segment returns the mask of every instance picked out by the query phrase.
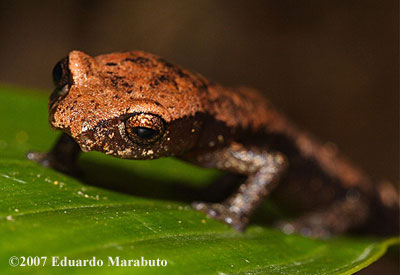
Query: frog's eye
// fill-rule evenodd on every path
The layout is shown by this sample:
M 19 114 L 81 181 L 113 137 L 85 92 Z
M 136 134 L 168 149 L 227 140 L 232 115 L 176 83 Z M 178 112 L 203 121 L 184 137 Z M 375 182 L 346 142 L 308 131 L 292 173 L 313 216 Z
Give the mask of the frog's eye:
M 53 69 L 52 75 L 53 77 L 53 81 L 56 88 L 53 92 L 50 97 L 50 102 L 53 102 L 62 97 L 66 95 L 69 91 L 70 87 L 72 83 L 72 78 L 71 73 L 68 66 L 69 61 L 68 56 L 57 63 Z
M 126 131 L 129 137 L 134 143 L 142 145 L 148 145 L 153 143 L 157 141 L 161 138 L 164 133 L 165 127 L 165 122 L 158 116 L 151 114 L 144 113 L 140 113 L 129 117 L 125 122 Z
M 56 85 L 54 86 L 59 86 L 60 81 L 62 80 L 63 68 L 62 61 L 59 61 L 55 66 L 53 69 L 52 75 L 53 77 L 53 83 Z
M 68 65 L 69 61 L 68 57 L 66 57 L 58 62 L 53 69 L 52 75 L 54 84 L 59 93 L 64 92 L 64 93 L 68 92 L 69 88 L 72 83 L 72 78 L 70 70 Z

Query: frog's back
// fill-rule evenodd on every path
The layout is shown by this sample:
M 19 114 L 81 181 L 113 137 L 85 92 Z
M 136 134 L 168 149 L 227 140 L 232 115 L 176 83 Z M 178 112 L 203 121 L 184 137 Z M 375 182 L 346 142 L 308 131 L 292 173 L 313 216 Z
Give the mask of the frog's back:
M 95 57 L 97 71 L 101 74 L 106 86 L 110 86 L 113 94 L 118 93 L 119 102 L 124 99 L 150 98 L 167 108 L 171 114 L 171 119 L 178 119 L 200 113 L 206 113 L 230 127 L 251 128 L 256 129 L 268 125 L 275 116 L 273 109 L 265 98 L 258 91 L 248 88 L 226 88 L 210 81 L 198 73 L 191 72 L 177 65 L 171 63 L 156 55 L 140 51 L 131 51 L 131 52 L 102 55 Z
M 273 125 L 279 116 L 278 112 L 274 109 L 268 100 L 260 93 L 256 90 L 247 87 L 227 88 L 217 85 L 213 86 L 210 86 L 208 90 L 209 96 L 210 113 L 218 120 L 225 122 L 230 127 L 236 127 L 253 131 L 255 132 L 273 127 Z

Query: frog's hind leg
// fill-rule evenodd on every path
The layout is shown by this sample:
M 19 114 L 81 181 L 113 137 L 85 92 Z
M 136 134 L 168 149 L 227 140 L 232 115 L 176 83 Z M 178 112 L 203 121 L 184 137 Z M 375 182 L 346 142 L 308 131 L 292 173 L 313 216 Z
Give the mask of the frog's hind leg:
M 326 238 L 336 234 L 340 234 L 363 224 L 369 218 L 369 202 L 364 198 L 360 197 L 360 193 L 356 192 L 349 192 L 347 196 L 340 200 L 334 201 L 331 205 L 324 209 L 308 213 L 293 221 L 288 221 L 278 222 L 277 226 L 287 234 L 296 233 L 317 238 Z
M 280 223 L 280 227 L 285 231 L 289 233 L 294 232 L 316 237 L 326 237 L 335 234 L 339 234 L 358 227 L 365 223 L 371 215 L 371 204 L 375 195 L 375 188 L 369 177 L 358 167 L 351 162 L 337 150 L 336 146 L 330 143 L 323 143 L 316 139 L 312 136 L 298 129 L 285 119 L 282 119 L 277 127 L 294 145 L 300 158 L 307 162 L 313 162 L 324 175 L 323 184 L 334 183 L 338 189 L 349 190 L 343 194 L 337 196 L 331 203 L 320 210 L 306 214 L 297 220 L 292 222 Z M 294 157 L 288 157 L 292 166 Z M 300 170 L 297 177 L 302 177 Z M 324 197 L 323 192 L 320 197 Z M 309 173 L 308 169 L 305 173 Z
M 64 133 L 63 133 L 50 151 L 46 153 L 34 152 L 28 152 L 26 156 L 29 159 L 35 161 L 40 164 L 46 167 L 50 167 L 61 172 L 74 176 L 82 176 L 82 172 L 79 168 L 76 163 L 79 156 L 81 150 L 78 144 L 71 137 Z

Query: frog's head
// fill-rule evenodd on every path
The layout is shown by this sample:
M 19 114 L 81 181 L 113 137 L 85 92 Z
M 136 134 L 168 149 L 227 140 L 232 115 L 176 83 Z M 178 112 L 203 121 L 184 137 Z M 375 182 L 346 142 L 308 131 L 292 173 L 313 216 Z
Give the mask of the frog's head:
M 179 154 L 193 146 L 197 139 L 201 125 L 200 115 L 204 108 L 201 93 L 205 92 L 206 86 L 203 79 L 171 64 L 154 55 L 141 52 L 118 53 L 93 57 L 79 51 L 72 51 L 68 56 L 57 63 L 53 70 L 53 80 L 56 87 L 50 98 L 49 105 L 49 120 L 52 127 L 63 131 L 71 136 L 80 146 L 85 151 L 95 150 L 122 158 L 143 159 L 148 159 Z

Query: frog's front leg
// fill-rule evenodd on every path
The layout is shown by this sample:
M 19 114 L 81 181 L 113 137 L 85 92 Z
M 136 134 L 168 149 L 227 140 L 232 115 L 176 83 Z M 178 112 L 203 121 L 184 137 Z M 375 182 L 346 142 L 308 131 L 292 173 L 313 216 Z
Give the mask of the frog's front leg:
M 33 160 L 46 167 L 50 167 L 55 169 L 61 172 L 74 176 L 79 176 L 82 174 L 81 170 L 77 167 L 76 162 L 80 154 L 81 150 L 78 144 L 67 134 L 63 133 L 50 151 L 46 153 L 34 152 L 27 152 L 27 159 Z
M 213 203 L 195 202 L 193 205 L 195 209 L 205 212 L 212 217 L 227 223 L 239 231 L 243 231 L 248 223 L 251 215 L 264 199 L 276 185 L 280 174 L 286 166 L 286 160 L 280 153 L 257 149 L 257 148 L 246 149 L 241 145 L 235 143 L 228 147 L 208 153 L 200 154 L 195 157 L 196 162 L 205 166 L 212 167 L 237 173 L 248 175 L 248 179 L 239 188 L 237 192 L 221 203 Z

